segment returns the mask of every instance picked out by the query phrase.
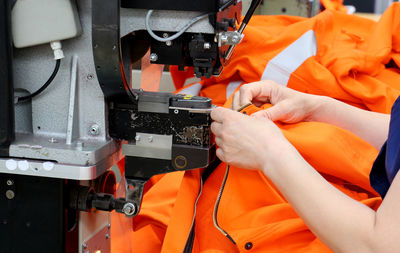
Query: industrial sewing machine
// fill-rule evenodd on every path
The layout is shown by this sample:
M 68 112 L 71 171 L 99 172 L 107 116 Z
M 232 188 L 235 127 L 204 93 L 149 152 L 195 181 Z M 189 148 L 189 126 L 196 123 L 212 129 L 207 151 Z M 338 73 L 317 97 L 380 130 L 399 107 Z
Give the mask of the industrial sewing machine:
M 207 77 L 220 74 L 224 65 L 228 62 L 235 45 L 241 41 L 243 30 L 260 1 L 254 0 L 241 24 L 241 0 L 164 1 L 154 0 L 143 1 L 136 0 L 0 0 L 0 241 L 0 252 L 14 253 L 25 252 L 110 252 L 110 211 L 117 211 L 131 218 L 139 213 L 145 182 L 154 175 L 176 171 L 207 167 L 215 157 L 210 128 L 211 99 L 132 89 L 131 64 L 140 59 L 149 49 L 151 63 L 194 67 L 196 77 Z M 115 176 L 109 169 L 125 156 L 125 198 L 115 198 Z

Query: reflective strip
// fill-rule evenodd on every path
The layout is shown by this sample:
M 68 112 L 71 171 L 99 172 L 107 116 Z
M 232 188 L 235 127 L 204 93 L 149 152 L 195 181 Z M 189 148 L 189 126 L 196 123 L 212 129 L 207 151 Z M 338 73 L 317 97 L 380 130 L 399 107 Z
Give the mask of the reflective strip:
M 269 62 L 266 67 L 262 76 L 261 80 L 271 80 L 283 85 L 287 86 L 290 76 L 295 70 L 299 67 L 309 58 L 316 55 L 317 51 L 317 43 L 315 34 L 312 29 L 304 34 L 271 60 Z
M 202 87 L 203 86 L 199 83 L 195 83 L 191 85 L 187 87 L 186 87 L 177 93 L 180 94 L 185 94 L 189 95 L 198 96 Z
M 226 99 L 229 99 L 233 92 L 239 87 L 242 82 L 243 84 L 243 81 L 241 80 L 239 81 L 233 81 L 229 83 L 226 89 Z

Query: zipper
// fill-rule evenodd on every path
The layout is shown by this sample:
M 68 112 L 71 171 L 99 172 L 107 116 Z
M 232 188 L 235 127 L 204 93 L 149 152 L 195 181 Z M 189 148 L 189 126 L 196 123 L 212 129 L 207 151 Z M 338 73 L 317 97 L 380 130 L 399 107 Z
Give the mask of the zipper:
M 194 228 L 195 220 L 197 209 L 197 204 L 199 200 L 202 193 L 203 187 L 203 180 L 201 176 L 200 178 L 200 187 L 199 192 L 194 205 L 194 211 L 192 221 L 186 243 L 183 253 L 188 253 L 192 252 L 194 236 Z
M 227 165 L 225 174 L 222 182 L 218 196 L 216 201 L 215 204 L 213 212 L 213 219 L 214 227 L 218 230 L 226 237 L 235 245 L 236 245 L 236 243 L 230 235 L 223 229 L 219 226 L 217 218 L 219 204 L 224 190 L 229 173 L 230 167 L 231 166 Z

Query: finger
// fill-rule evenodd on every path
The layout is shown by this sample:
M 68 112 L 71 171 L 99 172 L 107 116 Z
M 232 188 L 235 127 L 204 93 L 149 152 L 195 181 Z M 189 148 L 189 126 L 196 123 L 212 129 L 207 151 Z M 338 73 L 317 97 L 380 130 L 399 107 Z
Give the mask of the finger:
M 214 121 L 211 125 L 211 130 L 214 134 L 216 136 L 220 136 L 222 133 L 222 124 Z
M 258 101 L 262 103 L 265 103 L 269 101 L 271 96 L 272 90 L 275 86 L 276 84 L 271 81 L 259 81 L 261 82 L 256 82 L 247 84 L 243 86 L 240 90 L 240 105 L 243 105 L 249 103 L 249 102 Z
M 236 111 L 239 107 L 240 109 L 241 104 L 240 106 L 240 91 L 239 91 L 235 93 L 234 93 L 233 97 L 233 101 L 232 104 L 231 109 Z
M 226 116 L 233 112 L 232 110 L 225 108 L 221 107 L 217 107 L 211 111 L 211 118 L 215 121 L 221 123 L 228 117 Z
M 217 137 L 215 137 L 215 142 L 217 146 L 221 146 L 223 142 L 221 138 Z
M 219 147 L 216 151 L 216 154 L 219 159 L 224 162 L 226 161 L 225 159 L 223 150 L 220 148 Z

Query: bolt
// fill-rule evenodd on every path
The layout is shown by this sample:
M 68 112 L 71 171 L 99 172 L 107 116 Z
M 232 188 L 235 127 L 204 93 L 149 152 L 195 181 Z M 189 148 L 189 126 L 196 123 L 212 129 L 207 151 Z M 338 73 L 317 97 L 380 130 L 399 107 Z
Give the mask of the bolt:
M 14 184 L 13 180 L 9 179 L 10 180 L 6 180 L 8 181 L 6 182 L 8 186 L 10 186 L 14 185 Z
M 94 78 L 95 77 L 91 74 L 88 74 L 87 77 L 88 80 L 90 80 Z
M 129 202 L 125 204 L 122 210 L 126 216 L 133 216 L 134 212 L 135 214 L 136 209 L 135 205 L 133 203 L 129 203 Z
M 203 46 L 205 50 L 209 50 L 211 48 L 211 44 L 207 42 L 205 42 Z
M 158 59 L 158 55 L 155 53 L 151 53 L 150 57 L 150 61 L 153 62 L 157 61 Z
M 172 45 L 172 41 L 167 41 L 165 42 L 167 46 L 171 46 Z
M 59 141 L 57 139 L 53 138 L 49 139 L 49 142 L 52 143 L 56 143 Z
M 10 190 L 8 190 L 7 189 L 6 194 L 7 199 L 11 200 L 12 199 L 16 196 L 15 195 L 14 191 Z
M 177 110 L 176 108 L 174 111 L 175 114 L 178 114 L 179 112 L 178 108 Z
M 163 38 L 168 38 L 169 37 L 168 33 L 163 33 Z
M 149 136 L 148 139 L 148 140 L 150 143 L 153 142 L 153 136 Z
M 99 126 L 97 124 L 93 124 L 90 128 L 90 134 L 94 136 L 100 135 L 99 134 Z
M 135 138 L 136 141 L 140 141 L 140 135 L 136 135 Z

